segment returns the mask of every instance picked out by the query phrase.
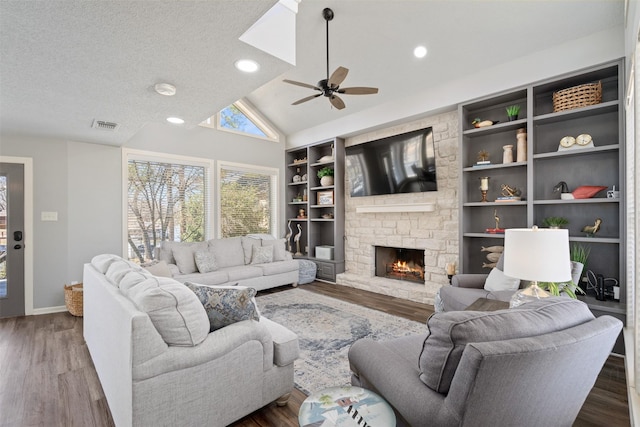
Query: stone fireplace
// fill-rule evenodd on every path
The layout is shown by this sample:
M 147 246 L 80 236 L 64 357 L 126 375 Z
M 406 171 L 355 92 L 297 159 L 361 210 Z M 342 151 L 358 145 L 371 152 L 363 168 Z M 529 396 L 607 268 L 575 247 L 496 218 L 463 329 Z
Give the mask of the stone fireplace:
M 380 246 L 375 246 L 375 276 L 380 277 L 411 282 L 424 283 L 424 250 L 408 248 L 399 248 Z
M 432 126 L 434 134 L 438 190 L 434 192 L 414 193 L 364 197 L 350 197 L 348 191 L 345 198 L 345 272 L 337 275 L 336 280 L 337 284 L 428 304 L 433 304 L 436 293 L 441 286 L 448 284 L 445 265 L 458 262 L 459 241 L 458 236 L 458 176 L 459 172 L 458 145 L 458 122 L 457 111 L 453 111 L 347 138 L 345 142 L 348 146 Z M 408 280 L 408 274 L 397 272 L 402 278 L 380 276 L 380 268 L 376 266 L 376 247 L 413 249 L 419 251 L 418 260 L 412 262 L 421 266 L 423 270 L 421 277 L 415 280 Z M 349 183 L 345 181 L 345 187 L 349 189 Z

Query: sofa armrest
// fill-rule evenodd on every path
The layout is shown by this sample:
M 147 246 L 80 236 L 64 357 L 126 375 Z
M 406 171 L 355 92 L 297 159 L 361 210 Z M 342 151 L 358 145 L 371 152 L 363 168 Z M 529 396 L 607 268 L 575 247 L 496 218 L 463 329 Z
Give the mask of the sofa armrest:
M 286 366 L 292 363 L 299 358 L 300 352 L 298 338 L 296 334 L 285 327 L 264 317 L 261 317 L 260 322 L 266 326 L 270 333 L 273 341 L 274 355 L 273 363 L 278 366 Z
M 451 281 L 451 285 L 456 287 L 465 288 L 471 288 L 480 289 L 484 288 L 484 284 L 489 274 L 457 274 L 452 277 Z
M 169 346 L 166 351 L 159 356 L 133 367 L 133 380 L 141 380 L 154 377 L 165 373 L 189 368 L 203 364 L 220 358 L 249 342 L 256 341 L 262 345 L 263 368 L 266 372 L 273 364 L 273 344 L 270 332 L 263 323 L 252 320 L 245 320 L 227 326 L 210 333 L 204 341 L 198 345 L 191 347 Z

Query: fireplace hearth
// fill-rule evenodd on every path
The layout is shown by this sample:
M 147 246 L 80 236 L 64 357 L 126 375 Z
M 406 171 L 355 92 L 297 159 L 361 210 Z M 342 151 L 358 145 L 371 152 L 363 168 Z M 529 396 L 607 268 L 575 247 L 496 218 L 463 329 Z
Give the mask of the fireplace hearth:
M 375 275 L 379 277 L 419 283 L 424 283 L 424 250 L 405 248 L 400 248 L 379 246 L 375 246 Z

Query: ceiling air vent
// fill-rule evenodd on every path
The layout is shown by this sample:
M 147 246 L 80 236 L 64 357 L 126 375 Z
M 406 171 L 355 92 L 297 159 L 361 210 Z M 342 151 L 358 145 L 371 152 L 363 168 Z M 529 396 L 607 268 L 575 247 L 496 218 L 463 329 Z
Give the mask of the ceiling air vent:
M 115 131 L 119 128 L 119 124 L 116 123 L 99 120 L 94 120 L 92 126 L 93 128 L 98 129 L 109 131 Z

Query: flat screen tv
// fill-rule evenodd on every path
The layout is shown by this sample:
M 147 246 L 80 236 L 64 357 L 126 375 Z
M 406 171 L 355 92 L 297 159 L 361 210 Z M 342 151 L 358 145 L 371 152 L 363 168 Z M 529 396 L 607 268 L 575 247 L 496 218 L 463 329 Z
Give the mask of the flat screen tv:
M 352 197 L 369 196 L 402 193 L 437 191 L 435 156 L 432 127 L 423 129 L 351 146 L 346 148 L 346 171 Z

